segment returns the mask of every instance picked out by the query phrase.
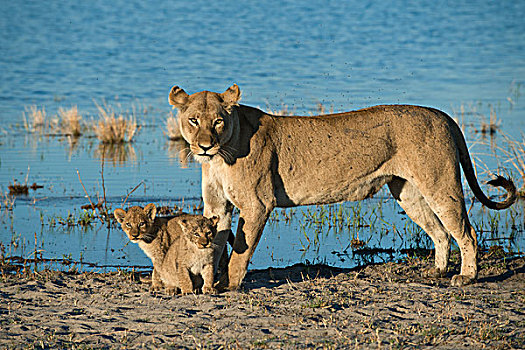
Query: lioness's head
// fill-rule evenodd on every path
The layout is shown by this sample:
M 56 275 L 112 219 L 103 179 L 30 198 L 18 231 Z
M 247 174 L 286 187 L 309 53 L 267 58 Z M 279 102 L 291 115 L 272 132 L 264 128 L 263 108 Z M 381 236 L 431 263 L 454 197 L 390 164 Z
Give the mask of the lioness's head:
M 235 84 L 222 93 L 204 91 L 189 95 L 177 85 L 172 88 L 169 95 L 169 103 L 179 110 L 178 119 L 180 130 L 183 137 L 190 145 L 190 149 L 197 161 L 204 162 L 212 160 L 215 156 L 219 155 L 228 163 L 234 162 L 236 150 L 228 145 L 232 138 L 237 137 L 238 129 L 238 118 L 236 108 L 241 97 L 241 92 L 238 86 Z
M 133 242 L 143 241 L 150 244 L 156 237 L 157 233 L 153 228 L 153 226 L 156 214 L 156 207 L 152 202 L 143 208 L 139 206 L 130 207 L 127 212 L 121 208 L 115 209 L 114 214 L 116 220 L 120 223 L 123 230 L 127 235 L 129 239 Z

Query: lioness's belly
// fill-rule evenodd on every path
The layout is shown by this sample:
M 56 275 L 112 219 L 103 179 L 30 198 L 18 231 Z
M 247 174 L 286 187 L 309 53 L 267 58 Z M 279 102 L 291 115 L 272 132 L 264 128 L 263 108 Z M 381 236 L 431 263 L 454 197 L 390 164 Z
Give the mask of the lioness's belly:
M 287 191 L 286 185 L 275 189 L 275 195 L 278 207 L 287 207 L 303 205 L 322 204 L 327 204 L 346 201 L 357 201 L 369 198 L 380 190 L 386 184 L 392 180 L 392 176 L 375 176 L 371 175 L 363 179 L 355 180 L 351 182 L 343 180 L 337 184 L 328 182 L 322 183 L 312 183 L 308 184 L 308 181 L 297 181 L 296 186 L 290 186 Z

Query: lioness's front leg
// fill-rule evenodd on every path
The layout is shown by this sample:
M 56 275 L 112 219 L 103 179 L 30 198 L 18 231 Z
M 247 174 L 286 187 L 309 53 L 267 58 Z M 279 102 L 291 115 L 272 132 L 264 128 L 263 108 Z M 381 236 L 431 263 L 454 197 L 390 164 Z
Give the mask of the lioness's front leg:
M 231 233 L 231 225 L 233 206 L 226 198 L 222 188 L 222 184 L 217 181 L 209 172 L 209 168 L 208 164 L 203 164 L 202 169 L 202 193 L 204 205 L 204 210 L 203 215 L 208 218 L 215 216 L 219 216 L 219 221 L 217 225 L 217 234 L 213 242 L 218 246 L 214 253 L 214 271 L 216 272 L 219 266 L 220 260 L 227 262 L 227 250 L 225 250 L 226 243 Z
M 229 290 L 237 290 L 239 287 L 247 271 L 248 265 L 251 258 L 260 239 L 266 222 L 270 213 L 273 208 L 266 208 L 263 207 L 246 211 L 241 210 L 236 237 L 234 242 L 233 249 L 228 266 L 228 276 L 221 277 L 221 285 L 227 284 Z

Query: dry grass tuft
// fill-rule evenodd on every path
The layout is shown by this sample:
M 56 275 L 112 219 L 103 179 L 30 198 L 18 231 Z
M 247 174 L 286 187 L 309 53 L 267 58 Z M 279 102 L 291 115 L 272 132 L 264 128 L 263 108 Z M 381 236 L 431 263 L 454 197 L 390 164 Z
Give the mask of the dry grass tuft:
M 119 114 L 110 106 L 105 103 L 102 106 L 96 103 L 95 104 L 98 110 L 100 119 L 96 124 L 94 130 L 97 137 L 102 143 L 113 144 L 132 142 L 133 138 L 140 128 L 137 124 L 134 113 L 125 118 L 123 114 Z
M 59 131 L 64 134 L 76 137 L 80 136 L 82 133 L 82 116 L 79 114 L 77 106 L 74 106 L 69 109 L 65 109 L 60 107 L 58 111 L 59 123 Z
M 0 208 L 11 212 L 15 204 L 16 196 L 10 195 L 12 194 L 2 191 L 0 191 L 0 195 L 1 199 L 0 204 Z
M 178 118 L 175 116 L 170 111 L 170 113 L 166 121 L 167 137 L 168 135 L 169 140 L 177 141 L 182 139 L 182 137 L 179 126 L 178 122 Z
M 290 109 L 287 105 L 282 105 L 280 109 L 276 110 L 272 110 L 268 105 L 264 112 L 271 114 L 271 115 L 282 116 L 292 116 L 296 114 L 295 111 L 295 107 L 294 109 Z
M 25 112 L 23 112 L 23 116 L 24 124 L 25 129 L 31 132 L 43 129 L 45 125 L 46 121 L 46 115 L 45 108 L 40 109 L 35 105 L 33 105 L 25 108 Z
M 523 183 L 519 193 L 521 197 L 525 197 L 525 136 L 523 133 L 521 140 L 514 140 L 509 136 L 502 133 L 502 135 L 505 141 L 506 147 L 497 147 L 503 153 L 506 158 L 505 163 L 510 163 L 519 174 Z
M 481 122 L 481 127 L 479 131 L 481 134 L 485 134 L 494 135 L 499 129 L 501 125 L 501 120 L 497 118 L 496 113 L 493 108 L 491 108 L 490 113 L 489 121 L 487 122 L 484 116 Z M 478 130 L 475 131 L 478 132 Z
M 313 113 L 313 115 L 317 115 L 332 114 L 334 113 L 334 106 L 332 105 L 328 108 L 323 104 L 320 102 L 319 101 L 316 105 L 316 107 Z

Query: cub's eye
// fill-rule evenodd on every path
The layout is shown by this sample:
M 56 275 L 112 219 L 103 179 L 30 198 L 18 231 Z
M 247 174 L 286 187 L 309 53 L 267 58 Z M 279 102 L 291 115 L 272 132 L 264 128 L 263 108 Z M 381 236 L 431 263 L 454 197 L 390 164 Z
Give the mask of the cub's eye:
M 143 227 L 147 224 L 144 222 L 140 222 L 139 225 L 139 227 Z
M 196 232 L 193 234 L 197 237 L 199 237 L 200 236 L 198 232 Z
M 127 228 L 131 228 L 133 226 L 128 222 L 126 222 L 125 225 Z
M 188 120 L 191 125 L 196 126 L 198 125 L 198 119 L 196 118 L 189 118 Z
M 224 120 L 222 119 L 216 119 L 214 123 L 214 126 L 217 127 L 223 124 L 224 122 Z

